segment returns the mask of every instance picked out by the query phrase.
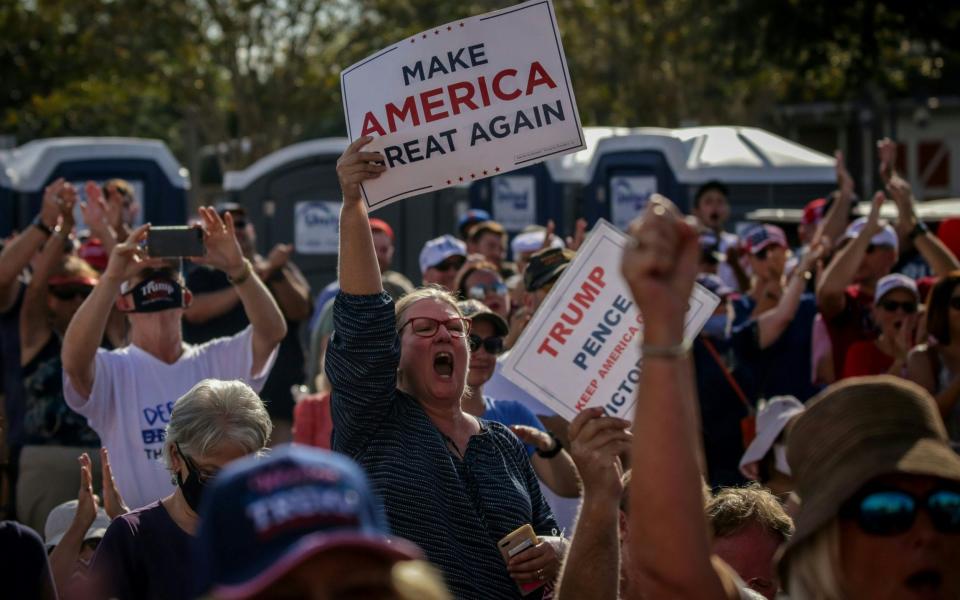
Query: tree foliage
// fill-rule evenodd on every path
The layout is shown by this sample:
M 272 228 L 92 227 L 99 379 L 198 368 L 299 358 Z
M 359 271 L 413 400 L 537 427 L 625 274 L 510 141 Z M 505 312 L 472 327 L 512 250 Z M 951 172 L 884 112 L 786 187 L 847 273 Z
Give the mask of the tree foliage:
M 499 8 L 503 1 L 345 0 L 0 0 L 0 131 L 15 134 L 20 141 L 55 135 L 126 135 L 165 138 L 180 155 L 215 146 L 224 168 L 239 168 L 269 152 L 300 139 L 344 133 L 338 74 L 343 67 L 397 40 L 431 26 Z M 854 0 L 847 2 L 820 0 L 554 0 L 582 119 L 585 124 L 675 126 L 690 122 L 759 124 L 776 102 L 868 100 L 883 97 L 958 93 L 960 8 L 954 1 Z

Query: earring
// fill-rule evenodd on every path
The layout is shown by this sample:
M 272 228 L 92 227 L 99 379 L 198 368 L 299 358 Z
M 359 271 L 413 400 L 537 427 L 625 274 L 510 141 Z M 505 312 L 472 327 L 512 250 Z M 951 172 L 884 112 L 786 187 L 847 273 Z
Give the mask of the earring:
M 171 480 L 170 478 L 171 485 L 176 486 L 178 485 L 177 480 L 175 475 L 171 474 Z

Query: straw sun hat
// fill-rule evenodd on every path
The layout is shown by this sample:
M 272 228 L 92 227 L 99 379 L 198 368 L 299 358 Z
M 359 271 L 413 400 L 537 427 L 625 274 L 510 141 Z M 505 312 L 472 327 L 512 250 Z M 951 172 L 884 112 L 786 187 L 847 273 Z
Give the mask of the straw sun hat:
M 828 388 L 807 404 L 807 409 L 796 421 L 789 432 L 787 456 L 802 504 L 795 519 L 796 531 L 783 550 L 783 559 L 789 559 L 790 552 L 837 516 L 843 503 L 855 494 L 862 486 L 878 476 L 891 473 L 924 475 L 960 481 L 960 457 L 950 448 L 945 428 L 933 399 L 927 391 L 914 383 L 892 376 L 874 376 L 847 379 Z

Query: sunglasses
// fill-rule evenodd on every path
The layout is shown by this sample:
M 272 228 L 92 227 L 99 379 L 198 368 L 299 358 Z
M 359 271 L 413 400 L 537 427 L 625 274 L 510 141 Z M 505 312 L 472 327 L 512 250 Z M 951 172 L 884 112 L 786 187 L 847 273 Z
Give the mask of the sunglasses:
M 495 355 L 501 354 L 504 350 L 504 339 L 500 336 L 494 336 L 483 338 L 475 334 L 469 334 L 469 340 L 470 350 L 475 353 L 482 347 L 488 354 Z
M 469 333 L 471 326 L 470 321 L 464 318 L 458 317 L 448 319 L 443 321 L 428 317 L 414 317 L 405 322 L 397 331 L 402 331 L 406 326 L 410 325 L 413 333 L 418 336 L 427 338 L 432 337 L 436 334 L 442 324 L 451 337 L 460 338 L 466 337 Z
M 884 300 L 879 303 L 879 306 L 886 311 L 891 313 L 896 311 L 901 308 L 905 314 L 914 314 L 917 310 L 917 303 L 909 301 L 899 302 L 892 300 Z
M 841 517 L 856 520 L 861 530 L 870 535 L 883 536 L 899 535 L 910 530 L 921 507 L 926 511 L 935 529 L 940 533 L 955 534 L 960 533 L 960 490 L 938 488 L 920 498 L 898 489 L 874 490 L 857 496 L 841 510 Z
M 456 257 L 454 258 L 445 260 L 438 264 L 433 267 L 438 270 L 443 272 L 447 272 L 451 270 L 458 270 L 462 267 L 465 262 L 465 258 L 461 257 Z
M 766 260 L 770 252 L 775 247 L 780 247 L 778 246 L 766 246 L 756 253 L 754 255 L 755 258 L 762 261 Z
M 86 286 L 50 286 L 48 289 L 49 293 L 59 299 L 65 301 L 69 301 L 78 297 L 85 298 L 89 296 L 93 289 L 92 287 Z
M 483 300 L 487 294 L 493 294 L 502 295 L 506 294 L 508 290 L 506 285 L 502 282 L 497 282 L 489 284 L 479 284 L 471 286 L 467 291 L 469 299 Z

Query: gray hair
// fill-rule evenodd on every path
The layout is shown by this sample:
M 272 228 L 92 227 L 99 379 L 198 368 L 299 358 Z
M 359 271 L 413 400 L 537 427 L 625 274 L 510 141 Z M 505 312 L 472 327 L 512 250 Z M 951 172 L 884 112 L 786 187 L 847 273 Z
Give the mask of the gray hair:
M 271 420 L 260 397 L 246 384 L 239 380 L 227 381 L 203 379 L 175 402 L 166 431 L 164 456 L 168 468 L 173 470 L 170 459 L 172 446 L 179 445 L 188 456 L 204 456 L 224 441 L 233 441 L 250 453 L 258 453 L 265 448 L 273 428 Z

